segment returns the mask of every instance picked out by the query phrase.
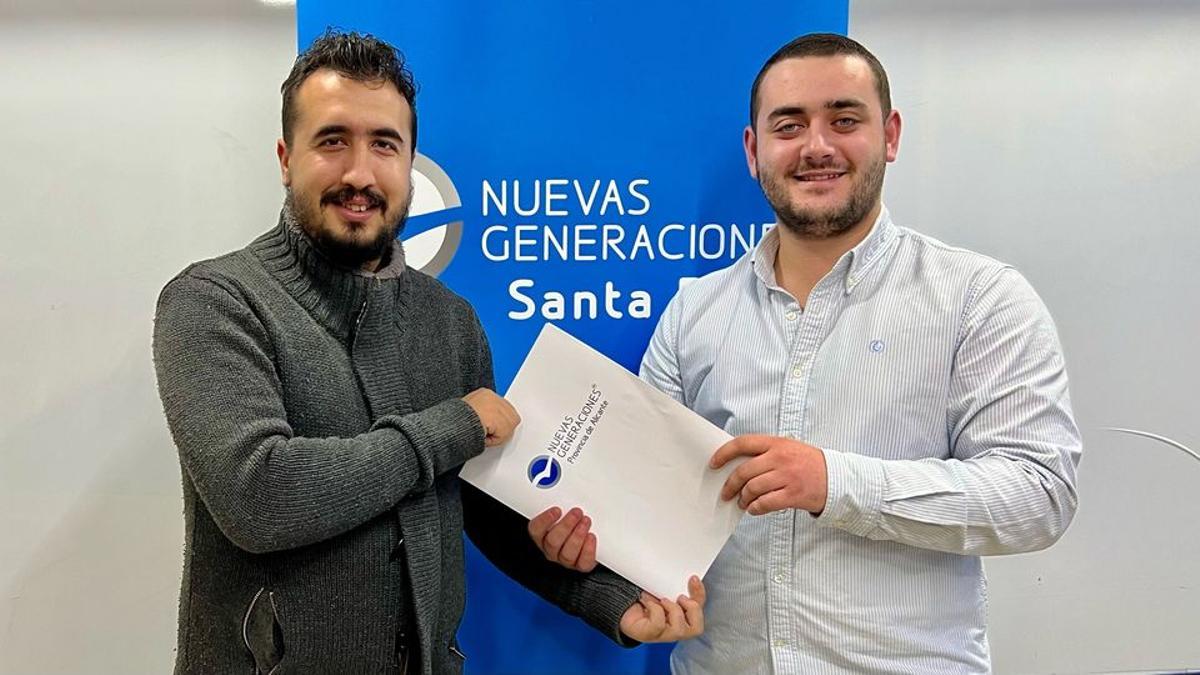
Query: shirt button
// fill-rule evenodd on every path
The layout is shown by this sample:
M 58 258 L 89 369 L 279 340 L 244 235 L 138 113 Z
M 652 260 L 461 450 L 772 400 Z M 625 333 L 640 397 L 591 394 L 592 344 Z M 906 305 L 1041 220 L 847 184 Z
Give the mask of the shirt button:
M 788 644 L 787 640 L 783 639 L 775 639 L 772 643 L 774 647 L 779 648 L 786 647 Z
M 785 580 L 785 574 L 779 573 L 773 576 L 773 581 L 778 584 L 782 584 Z
M 786 312 L 785 317 L 787 321 L 793 321 L 797 318 L 798 314 L 796 311 L 793 310 Z
M 797 378 L 801 377 L 803 374 L 803 369 L 800 367 L 795 367 L 792 372 L 792 375 Z

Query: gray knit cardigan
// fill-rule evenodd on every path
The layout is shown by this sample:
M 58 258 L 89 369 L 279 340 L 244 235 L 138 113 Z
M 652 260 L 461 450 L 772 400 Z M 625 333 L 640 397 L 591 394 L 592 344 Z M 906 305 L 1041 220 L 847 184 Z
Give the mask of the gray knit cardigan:
M 463 528 L 496 566 L 542 596 L 622 643 L 618 618 L 638 597 L 638 588 L 602 569 L 584 576 L 546 562 L 528 539 L 523 518 L 457 479 L 459 465 L 484 450 L 480 420 L 460 397 L 478 387 L 493 387 L 491 357 L 483 331 L 471 307 L 437 281 L 406 266 L 398 243 L 386 268 L 373 274 L 336 267 L 315 250 L 285 210 L 278 226 L 239 251 L 190 266 L 163 288 L 156 313 L 154 354 L 160 394 L 182 467 L 186 543 L 179 615 L 177 673 L 397 673 L 407 658 L 409 672 L 460 673 L 463 657 L 454 639 L 464 607 Z

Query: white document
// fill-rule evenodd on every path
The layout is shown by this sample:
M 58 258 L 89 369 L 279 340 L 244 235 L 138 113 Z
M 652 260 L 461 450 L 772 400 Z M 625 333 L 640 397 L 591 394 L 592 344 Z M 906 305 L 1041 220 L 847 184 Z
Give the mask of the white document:
M 707 464 L 714 451 L 731 438 L 727 433 L 636 377 L 600 353 L 551 324 L 546 323 L 506 395 L 523 419 L 511 440 L 503 446 L 488 449 L 464 465 L 459 476 L 530 519 L 551 506 L 580 507 L 593 519 L 592 530 L 598 538 L 597 561 L 654 595 L 671 599 L 687 592 L 687 579 L 694 574 L 702 578 L 743 515 L 735 501 L 721 502 L 719 490 L 738 461 L 713 472 Z

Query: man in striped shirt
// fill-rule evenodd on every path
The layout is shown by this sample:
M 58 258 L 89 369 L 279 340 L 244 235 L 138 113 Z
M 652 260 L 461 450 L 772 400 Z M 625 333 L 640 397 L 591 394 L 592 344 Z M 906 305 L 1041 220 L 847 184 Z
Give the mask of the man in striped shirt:
M 703 635 L 679 643 L 670 660 L 674 673 L 987 673 L 991 670 L 986 631 L 986 584 L 979 556 L 1039 551 L 1063 534 L 1077 507 L 1075 477 L 1082 446 L 1070 407 L 1064 362 L 1054 324 L 1040 299 L 1018 271 L 991 258 L 945 244 L 893 223 L 880 198 L 886 163 L 897 157 L 902 118 L 891 106 L 887 77 L 879 61 L 857 41 L 821 33 L 797 38 L 770 57 L 754 81 L 744 143 L 749 170 L 773 208 L 779 225 L 739 262 L 684 287 L 666 308 L 642 362 L 641 377 L 735 436 L 710 459 L 712 469 L 741 458 L 721 493 L 748 511 L 708 573 Z M 562 545 L 572 521 L 546 522 L 530 529 L 546 555 L 582 570 L 579 526 Z
M 739 262 L 685 287 L 668 305 L 642 362 L 640 376 L 737 437 L 714 454 L 712 468 L 743 458 L 722 493 L 748 512 L 706 576 L 705 634 L 679 644 L 671 658 L 676 673 L 990 673 L 986 632 L 986 584 L 979 556 L 1034 551 L 1060 538 L 1077 508 L 1075 477 L 1082 444 L 1071 413 L 1060 343 L 1048 311 L 1023 277 L 1007 265 L 894 225 L 880 200 L 885 164 L 897 158 L 902 118 L 891 106 L 887 77 L 879 61 L 857 42 L 838 35 L 808 35 L 783 46 L 762 68 L 751 91 L 751 121 L 743 135 L 748 166 L 777 215 L 778 227 Z

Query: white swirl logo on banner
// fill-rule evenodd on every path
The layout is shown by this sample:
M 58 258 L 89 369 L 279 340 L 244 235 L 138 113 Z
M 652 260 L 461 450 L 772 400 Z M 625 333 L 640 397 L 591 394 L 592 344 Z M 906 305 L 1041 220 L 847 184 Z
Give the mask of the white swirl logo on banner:
M 414 268 L 435 277 L 447 268 L 457 251 L 462 239 L 463 222 L 461 218 L 451 220 L 450 214 L 461 205 L 459 193 L 448 175 L 435 161 L 420 153 L 414 156 L 412 174 L 413 196 L 408 217 L 434 217 L 442 212 L 448 216 L 445 221 L 418 232 L 410 237 L 402 237 L 407 263 Z

